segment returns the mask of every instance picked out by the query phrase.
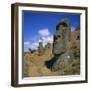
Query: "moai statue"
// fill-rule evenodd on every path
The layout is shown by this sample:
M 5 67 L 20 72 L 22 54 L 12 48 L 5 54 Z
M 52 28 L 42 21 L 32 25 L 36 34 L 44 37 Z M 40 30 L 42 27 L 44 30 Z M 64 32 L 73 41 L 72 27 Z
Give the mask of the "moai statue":
M 52 43 L 46 43 L 48 44 L 44 47 L 47 49 L 50 48 L 51 44 Z
M 63 66 L 65 66 L 69 63 L 67 62 L 71 60 L 71 56 L 72 56 L 70 53 L 70 52 L 67 47 L 68 45 L 69 40 L 70 42 L 71 34 L 71 29 L 69 21 L 67 19 L 63 19 L 56 27 L 56 32 L 54 36 L 53 51 L 53 53 L 54 57 L 50 60 L 46 62 L 45 63 L 47 67 L 54 71 L 59 70 L 63 68 L 65 67 Z
M 44 50 L 42 42 L 39 42 L 39 46 L 38 49 L 39 55 L 43 55 Z
M 61 54 L 65 52 L 66 50 L 67 43 L 70 41 L 70 35 L 71 37 L 70 33 L 71 35 L 70 25 L 69 21 L 67 19 L 63 19 L 56 27 L 56 32 L 54 38 L 53 51 L 53 52 L 56 56 L 56 54 Z

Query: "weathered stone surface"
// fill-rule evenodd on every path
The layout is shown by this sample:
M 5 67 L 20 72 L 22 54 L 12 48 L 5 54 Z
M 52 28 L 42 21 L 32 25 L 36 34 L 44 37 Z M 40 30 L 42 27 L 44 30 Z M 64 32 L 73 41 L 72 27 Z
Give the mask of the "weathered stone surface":
M 66 51 L 66 48 L 67 44 L 70 40 L 70 35 L 71 33 L 69 21 L 65 19 L 66 20 L 62 20 L 56 27 L 56 32 L 54 38 L 53 51 L 54 54 L 60 54 Z
M 71 60 L 73 56 L 72 55 L 69 49 L 70 48 L 66 46 L 68 46 L 68 42 L 70 41 L 71 33 L 70 24 L 68 20 L 67 19 L 63 19 L 56 27 L 56 31 L 54 40 L 54 44 L 53 47 L 54 45 L 53 49 L 54 55 L 55 55 L 59 54 L 57 60 L 53 63 L 52 68 L 52 70 L 55 70 L 53 71 L 63 69 L 68 63 L 69 65 L 69 63 Z
M 80 32 L 79 34 L 80 30 L 77 31 L 77 30 L 73 32 L 72 33 L 70 28 L 71 28 L 69 21 L 65 19 L 63 19 L 56 27 L 56 32 L 54 38 L 53 51 L 54 57 L 50 60 L 45 62 L 46 66 L 53 71 L 64 70 L 64 68 L 66 73 L 67 72 L 66 75 L 67 73 L 69 74 L 73 74 L 71 73 L 75 74 L 74 73 L 75 70 L 73 68 L 78 68 L 77 69 L 79 72 L 80 67 L 79 69 L 79 65 L 77 66 L 76 63 L 77 62 L 78 64 L 80 63 L 79 59 L 80 61 Z M 67 71 L 66 66 L 67 68 L 70 64 L 71 65 L 70 67 L 72 68 L 71 70 L 70 72 L 69 69 Z M 73 67 L 73 64 L 75 64 L 76 66 Z M 75 59 L 78 60 L 75 62 Z M 75 72 L 76 74 L 77 72 L 77 71 Z
M 73 61 L 74 56 L 73 56 L 72 52 L 68 51 L 68 52 L 63 53 L 65 54 L 61 54 L 53 64 L 51 70 L 52 68 L 52 71 L 62 70 L 63 69 Z

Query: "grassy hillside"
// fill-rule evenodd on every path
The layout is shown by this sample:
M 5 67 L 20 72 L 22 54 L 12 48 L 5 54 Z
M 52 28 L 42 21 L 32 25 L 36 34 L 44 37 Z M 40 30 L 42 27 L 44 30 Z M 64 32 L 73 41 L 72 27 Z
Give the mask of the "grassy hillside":
M 52 52 L 53 46 L 54 45 L 49 46 L 51 47 L 49 48 L 44 49 L 44 51 L 43 55 L 39 55 L 39 53 L 37 51 L 33 53 L 28 53 L 24 55 L 24 77 L 28 77 L 43 76 L 55 76 L 60 75 L 58 76 L 63 75 L 71 75 L 80 74 L 80 35 L 79 37 L 80 33 L 80 30 L 78 30 L 76 31 L 71 33 L 71 43 L 70 41 L 69 45 L 72 51 L 75 58 L 74 59 L 76 60 L 72 60 L 72 62 L 68 65 L 65 66 L 62 70 L 54 71 L 51 70 L 46 67 L 45 62 L 46 61 L 50 60 L 53 56 Z
M 53 57 L 52 50 L 52 44 L 50 48 L 45 50 L 44 54 L 40 56 L 39 54 L 38 56 L 38 52 L 35 52 L 31 54 L 26 54 L 24 57 L 24 75 L 25 77 L 34 76 L 45 76 L 58 75 L 58 72 L 53 72 L 46 67 L 45 65 L 45 61 L 46 61 L 52 58 Z

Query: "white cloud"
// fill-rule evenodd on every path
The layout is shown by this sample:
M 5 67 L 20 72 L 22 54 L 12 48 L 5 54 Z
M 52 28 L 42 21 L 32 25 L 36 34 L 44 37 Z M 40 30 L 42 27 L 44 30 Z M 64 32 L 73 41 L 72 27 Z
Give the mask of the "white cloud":
M 37 50 L 39 45 L 39 42 L 35 42 L 31 43 L 28 41 L 26 42 L 24 42 L 24 51 L 27 52 L 29 51 L 29 48 L 33 50 Z
M 29 51 L 29 48 L 33 50 L 37 50 L 39 45 L 39 42 L 42 42 L 44 47 L 47 43 L 53 43 L 53 36 L 48 29 L 41 29 L 43 30 L 39 30 L 38 35 L 39 33 L 40 38 L 33 42 L 28 42 L 30 41 L 24 42 L 24 51 Z
M 47 37 L 47 41 L 50 43 L 53 43 L 53 35 Z
M 40 40 L 43 44 L 44 47 L 47 43 L 53 43 L 53 36 L 50 32 L 48 28 L 44 29 L 38 31 L 40 32 L 38 32 L 40 36 L 40 39 L 42 40 Z
M 39 42 L 35 42 L 31 44 L 30 47 L 32 50 L 37 50 L 39 45 Z
M 48 43 L 53 43 L 53 35 L 49 35 L 51 36 L 42 37 L 42 41 L 44 46 Z
M 31 42 L 27 41 L 25 42 L 24 43 L 24 51 L 27 52 L 29 51 L 30 43 Z
M 75 27 L 72 26 L 71 29 L 71 31 L 75 31 Z
M 50 35 L 50 33 L 48 29 L 47 28 L 45 29 L 39 30 L 39 32 L 38 33 L 42 36 L 46 36 Z
M 42 42 L 41 38 L 40 40 L 39 38 L 39 42 Z
M 24 42 L 24 45 L 30 45 L 30 42 L 26 41 L 28 42 Z

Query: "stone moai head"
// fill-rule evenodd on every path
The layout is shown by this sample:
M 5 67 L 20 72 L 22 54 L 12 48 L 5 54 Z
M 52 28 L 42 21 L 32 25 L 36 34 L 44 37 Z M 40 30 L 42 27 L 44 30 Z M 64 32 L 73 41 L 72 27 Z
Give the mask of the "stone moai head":
M 56 32 L 54 36 L 54 40 L 53 49 L 53 53 L 56 54 L 60 54 L 65 52 L 67 43 L 68 42 L 70 41 L 70 35 L 71 37 L 70 33 L 71 35 L 71 31 L 70 27 L 71 29 L 69 21 L 67 19 L 63 19 L 63 21 L 62 19 L 60 23 L 58 23 L 58 25 L 56 27 Z

